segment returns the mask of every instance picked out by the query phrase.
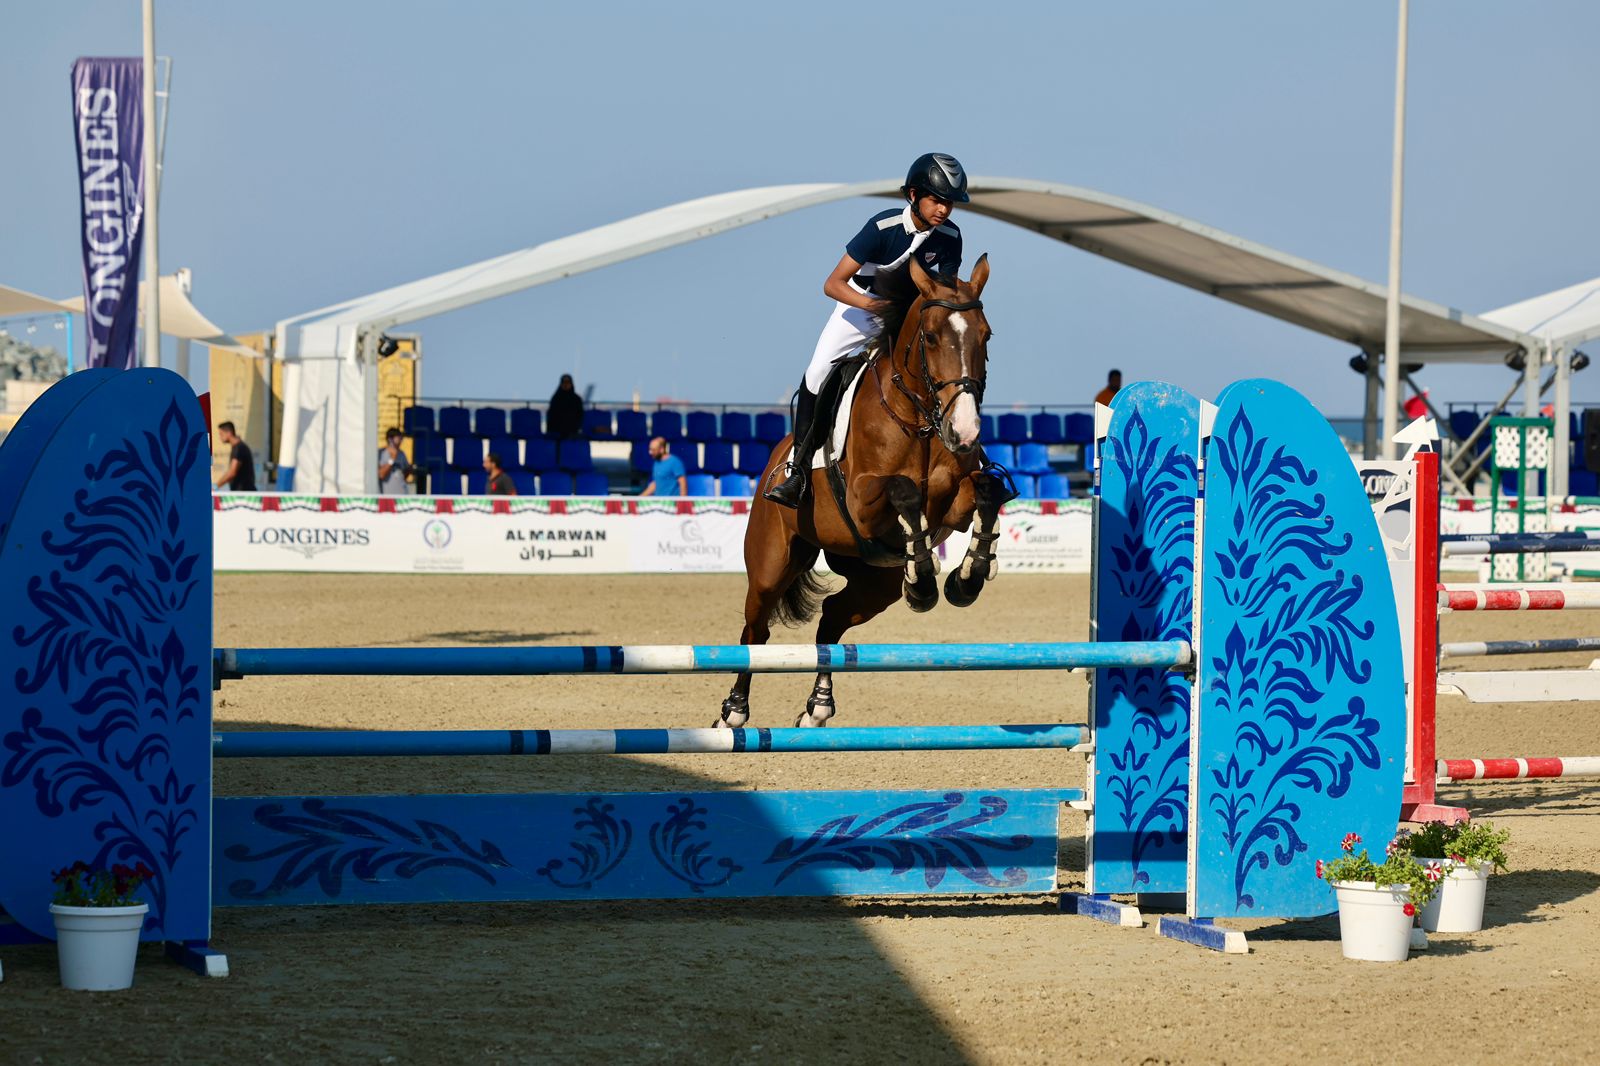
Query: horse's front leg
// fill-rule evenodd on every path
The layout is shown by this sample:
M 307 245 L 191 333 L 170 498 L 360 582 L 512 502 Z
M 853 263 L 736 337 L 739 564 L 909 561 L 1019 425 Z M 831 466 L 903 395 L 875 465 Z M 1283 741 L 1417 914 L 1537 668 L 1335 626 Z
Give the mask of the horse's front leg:
M 1002 480 L 979 470 L 972 475 L 976 501 L 976 509 L 972 537 L 967 551 L 960 565 L 949 573 L 945 583 L 945 597 L 953 606 L 964 607 L 974 603 L 986 581 L 992 579 L 998 571 L 998 562 L 994 547 L 999 539 L 998 522 L 1001 506 L 1012 496 Z
M 916 612 L 927 612 L 939 602 L 936 578 L 939 571 L 939 561 L 934 549 L 933 530 L 924 512 L 924 499 L 916 484 L 908 477 L 897 475 L 885 479 L 885 491 L 905 537 L 905 575 L 903 592 L 908 605 Z

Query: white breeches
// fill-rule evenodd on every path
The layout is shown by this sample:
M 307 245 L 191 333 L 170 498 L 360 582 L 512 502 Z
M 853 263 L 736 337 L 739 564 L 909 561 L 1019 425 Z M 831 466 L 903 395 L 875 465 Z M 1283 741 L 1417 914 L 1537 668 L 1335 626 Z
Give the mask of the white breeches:
M 805 386 L 812 394 L 819 391 L 835 363 L 855 352 L 878 335 L 882 328 L 882 320 L 875 314 L 837 301 L 819 337 L 804 377 Z

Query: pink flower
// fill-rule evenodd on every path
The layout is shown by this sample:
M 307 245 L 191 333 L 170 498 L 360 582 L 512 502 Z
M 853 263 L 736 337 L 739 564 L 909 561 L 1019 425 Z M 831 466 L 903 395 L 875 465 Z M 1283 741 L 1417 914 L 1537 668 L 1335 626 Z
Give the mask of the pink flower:
M 1408 902 L 1403 905 L 1403 913 L 1408 917 L 1414 917 L 1416 912 L 1415 906 L 1412 903 Z
M 1362 839 L 1357 833 L 1349 833 L 1344 838 L 1341 845 L 1343 851 L 1347 853 L 1352 853 L 1356 845 L 1360 843 Z
M 1316 875 L 1318 879 L 1322 879 L 1324 875 L 1324 860 L 1318 859 L 1316 863 Z

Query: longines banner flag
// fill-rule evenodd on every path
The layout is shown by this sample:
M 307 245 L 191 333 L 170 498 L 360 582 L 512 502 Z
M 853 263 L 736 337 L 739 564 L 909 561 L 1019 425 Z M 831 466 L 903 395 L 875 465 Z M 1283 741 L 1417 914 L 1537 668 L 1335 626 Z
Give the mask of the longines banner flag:
M 82 58 L 76 60 L 71 75 L 80 186 L 88 366 L 127 369 L 137 365 L 134 350 L 142 228 L 142 60 L 135 58 Z

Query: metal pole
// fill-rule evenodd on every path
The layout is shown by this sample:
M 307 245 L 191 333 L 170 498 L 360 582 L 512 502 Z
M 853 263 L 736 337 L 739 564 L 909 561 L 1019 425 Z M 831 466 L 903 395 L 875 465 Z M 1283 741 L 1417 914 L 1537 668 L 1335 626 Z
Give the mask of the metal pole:
M 1375 459 L 1379 456 L 1377 424 L 1381 381 L 1378 354 L 1371 352 L 1365 352 L 1368 360 L 1368 367 L 1365 376 L 1365 404 L 1363 422 L 1363 456 L 1368 459 Z
M 159 303 L 158 210 L 159 180 L 157 165 L 157 134 L 155 100 L 156 59 L 155 48 L 154 0 L 143 0 L 143 77 L 142 82 L 143 138 L 142 159 L 143 181 L 143 214 L 142 223 L 145 255 L 144 328 L 141 340 L 141 366 L 159 368 L 161 361 L 161 341 Z
M 1397 52 L 1389 257 L 1389 270 L 1384 358 L 1383 433 L 1383 458 L 1391 460 L 1397 457 L 1394 436 L 1398 430 L 1401 349 L 1400 326 L 1400 308 L 1406 71 L 1409 0 L 1400 0 Z
M 1570 374 L 1571 354 L 1569 348 L 1552 344 L 1550 348 L 1555 365 L 1554 370 L 1553 450 L 1547 495 L 1555 499 L 1564 499 L 1569 493 L 1569 474 L 1572 452 L 1571 443 L 1571 378 Z
M 1540 403 L 1545 387 L 1540 386 L 1542 364 L 1545 352 L 1543 346 L 1538 346 L 1526 354 L 1523 378 L 1523 417 L 1530 418 L 1538 417 Z

